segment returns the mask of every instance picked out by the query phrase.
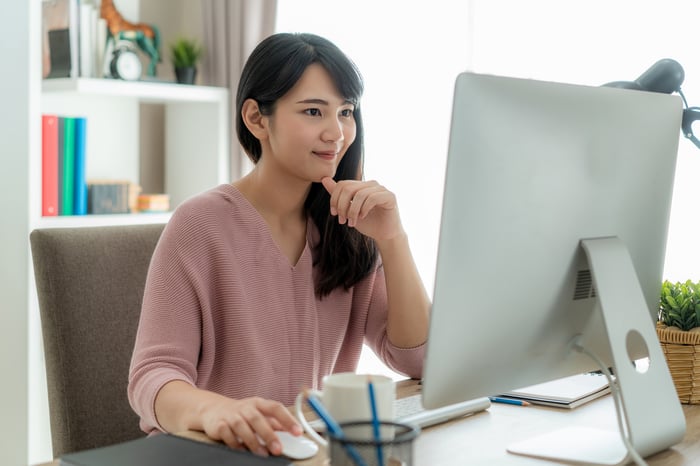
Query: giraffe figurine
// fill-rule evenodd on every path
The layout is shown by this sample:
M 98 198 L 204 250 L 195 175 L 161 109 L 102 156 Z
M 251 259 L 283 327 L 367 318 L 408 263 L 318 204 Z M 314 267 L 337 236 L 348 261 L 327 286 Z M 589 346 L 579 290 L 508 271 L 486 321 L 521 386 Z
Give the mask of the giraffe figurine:
M 160 33 L 156 26 L 143 23 L 133 23 L 126 20 L 115 7 L 113 0 L 101 0 L 100 16 L 106 20 L 109 32 L 113 40 L 129 40 L 134 42 L 151 58 L 148 67 L 148 75 L 152 77 L 156 76 L 156 64 L 161 61 L 160 52 Z

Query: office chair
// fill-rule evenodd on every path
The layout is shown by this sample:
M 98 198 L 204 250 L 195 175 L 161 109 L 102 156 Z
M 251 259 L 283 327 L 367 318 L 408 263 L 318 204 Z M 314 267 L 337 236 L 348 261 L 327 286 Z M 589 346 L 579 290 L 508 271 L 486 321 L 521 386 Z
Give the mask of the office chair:
M 45 353 L 52 445 L 55 458 L 66 453 L 103 446 L 141 437 L 145 434 L 140 430 L 138 417 L 130 407 L 127 397 L 128 372 L 139 318 L 147 271 L 151 257 L 164 225 L 147 225 L 38 229 L 31 232 L 30 237 Z

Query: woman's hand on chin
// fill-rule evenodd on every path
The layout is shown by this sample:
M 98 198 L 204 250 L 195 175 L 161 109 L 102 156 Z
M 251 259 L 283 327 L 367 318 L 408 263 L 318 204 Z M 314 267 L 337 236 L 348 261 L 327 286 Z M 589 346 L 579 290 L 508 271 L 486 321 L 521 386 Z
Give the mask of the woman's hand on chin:
M 330 195 L 330 214 L 338 217 L 339 224 L 345 224 L 378 241 L 395 239 L 405 234 L 400 219 L 396 198 L 393 193 L 375 181 L 345 180 L 338 182 L 329 177 L 325 177 L 320 181 Z

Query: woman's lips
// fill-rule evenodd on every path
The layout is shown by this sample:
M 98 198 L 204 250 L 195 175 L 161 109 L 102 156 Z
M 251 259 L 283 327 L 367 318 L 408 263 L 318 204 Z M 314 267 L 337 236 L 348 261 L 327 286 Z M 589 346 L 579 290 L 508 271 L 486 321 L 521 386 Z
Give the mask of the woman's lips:
M 313 153 L 317 156 L 323 159 L 328 160 L 332 160 L 336 158 L 337 156 L 337 152 L 333 151 L 314 151 Z

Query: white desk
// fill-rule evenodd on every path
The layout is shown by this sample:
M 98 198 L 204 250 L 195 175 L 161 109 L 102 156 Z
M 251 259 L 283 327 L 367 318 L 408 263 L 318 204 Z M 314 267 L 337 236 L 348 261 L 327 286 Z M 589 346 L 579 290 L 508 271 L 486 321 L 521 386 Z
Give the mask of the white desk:
M 553 465 L 560 464 L 510 454 L 505 450 L 509 444 L 564 427 L 575 425 L 609 429 L 617 429 L 612 397 L 608 395 L 573 410 L 532 406 L 524 407 L 494 403 L 487 411 L 429 428 L 424 430 L 416 441 L 414 466 L 497 465 L 512 466 Z M 687 431 L 682 443 L 646 459 L 650 466 L 671 466 L 700 465 L 700 405 L 683 405 L 687 423 Z M 420 386 L 414 381 L 403 381 L 398 383 L 398 396 L 406 396 L 419 392 Z M 310 460 L 297 462 L 296 466 L 326 466 L 325 455 L 319 454 Z M 209 441 L 202 432 L 186 432 L 181 435 L 204 441 Z M 44 466 L 58 466 L 57 460 Z
M 416 442 L 414 451 L 415 457 L 414 466 L 498 465 L 510 466 L 554 465 L 561 464 L 510 454 L 505 450 L 509 444 L 557 429 L 574 425 L 612 430 L 616 430 L 617 426 L 612 396 L 608 395 L 573 410 L 535 406 L 517 406 L 495 403 L 486 411 L 423 430 Z M 700 465 L 700 405 L 684 405 L 683 409 L 686 417 L 687 431 L 682 443 L 646 459 L 650 466 Z M 420 387 L 415 380 L 398 382 L 398 397 L 408 396 L 420 392 Z M 294 463 L 299 466 L 326 466 L 325 457 L 320 454 L 310 460 Z M 190 432 L 186 436 L 206 440 L 203 434 Z

